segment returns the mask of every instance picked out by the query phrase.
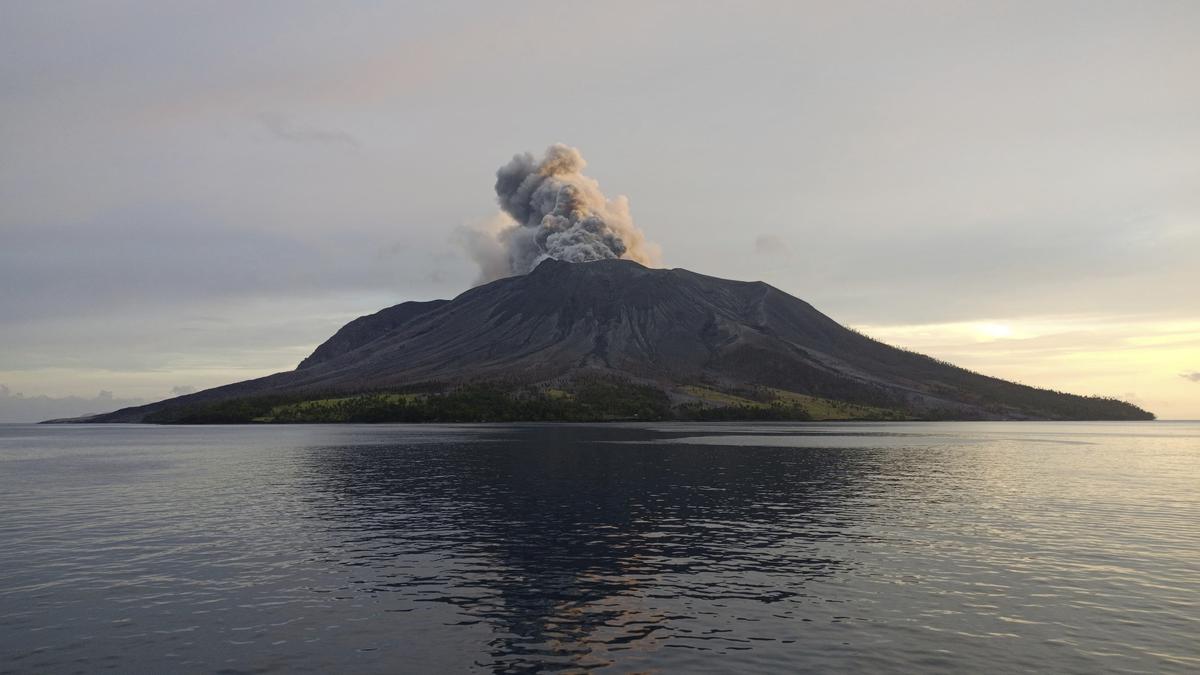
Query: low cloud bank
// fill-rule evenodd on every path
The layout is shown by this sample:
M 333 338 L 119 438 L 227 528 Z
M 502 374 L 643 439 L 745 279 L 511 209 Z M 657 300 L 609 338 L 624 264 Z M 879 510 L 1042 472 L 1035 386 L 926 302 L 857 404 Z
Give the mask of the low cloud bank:
M 101 391 L 94 399 L 75 396 L 64 397 L 36 396 L 26 396 L 19 392 L 13 392 L 6 386 L 0 384 L 0 423 L 36 422 L 52 419 L 79 416 L 107 412 L 126 407 L 146 404 L 143 399 L 126 399 L 116 398 L 111 391 Z

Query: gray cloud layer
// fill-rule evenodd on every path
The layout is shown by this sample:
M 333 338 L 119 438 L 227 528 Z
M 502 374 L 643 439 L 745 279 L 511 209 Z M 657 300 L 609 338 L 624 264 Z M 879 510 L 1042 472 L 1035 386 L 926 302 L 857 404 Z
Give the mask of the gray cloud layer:
M 346 318 L 400 300 L 451 296 L 472 284 L 478 268 L 447 236 L 495 213 L 495 165 L 513 152 L 563 139 L 587 151 L 590 177 L 635 201 L 638 221 L 664 249 L 664 263 L 725 277 L 767 280 L 848 323 L 935 322 L 1068 312 L 1191 318 L 1200 315 L 1194 291 L 1200 244 L 1200 87 L 1196 86 L 1200 5 L 1193 2 L 1097 3 L 1067 2 L 912 5 L 782 3 L 751 8 L 663 2 L 545 8 L 529 6 L 253 3 L 235 10 L 226 5 L 15 3 L 5 8 L 0 35 L 0 379 L 52 364 L 101 364 L 130 372 L 225 364 L 230 369 L 290 359 Z M 19 382 L 22 391 L 93 392 L 49 371 Z M 497 259 L 492 276 L 514 270 L 507 256 Z
M 355 137 L 344 131 L 323 129 L 298 125 L 287 116 L 276 113 L 259 113 L 258 118 L 263 125 L 272 135 L 281 140 L 302 143 L 322 143 L 343 144 L 357 148 L 361 144 Z

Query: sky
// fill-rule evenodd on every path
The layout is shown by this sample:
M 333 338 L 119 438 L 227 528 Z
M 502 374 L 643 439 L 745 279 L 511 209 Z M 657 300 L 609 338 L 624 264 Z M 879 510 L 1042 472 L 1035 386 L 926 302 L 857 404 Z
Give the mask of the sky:
M 766 281 L 874 337 L 996 376 L 1060 390 L 1123 397 L 1169 419 L 1200 419 L 1200 2 L 855 2 L 369 3 L 368 2 L 4 2 L 0 11 L 0 422 L 82 414 L 289 369 L 347 320 L 405 300 L 454 297 L 480 276 L 462 234 L 496 217 L 495 172 L 516 154 L 562 143 L 579 148 L 606 194 L 627 196 L 633 221 L 662 251 L 662 264 L 726 278 Z

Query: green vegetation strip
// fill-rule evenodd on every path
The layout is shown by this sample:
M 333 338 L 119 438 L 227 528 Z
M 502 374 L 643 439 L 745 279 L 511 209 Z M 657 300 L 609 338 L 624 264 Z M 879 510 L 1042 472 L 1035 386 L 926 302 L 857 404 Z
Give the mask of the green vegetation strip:
M 147 418 L 149 422 L 182 424 L 263 423 L 477 422 L 661 420 L 886 420 L 907 419 L 906 415 L 896 410 L 832 400 L 778 389 L 758 388 L 753 391 L 732 393 L 697 385 L 685 385 L 675 391 L 692 400 L 674 407 L 664 390 L 616 378 L 598 377 L 578 380 L 556 387 L 534 386 L 516 387 L 499 383 L 470 384 L 439 393 L 409 393 L 383 392 L 352 395 L 257 397 L 167 408 Z
M 695 409 L 694 417 L 712 419 L 735 419 L 739 414 L 746 419 L 799 419 L 829 421 L 842 420 L 900 420 L 909 418 L 902 412 L 890 409 L 827 399 L 773 388 L 765 388 L 742 395 L 734 394 L 696 385 L 689 385 L 678 388 L 679 392 L 703 402 L 709 406 L 692 404 Z

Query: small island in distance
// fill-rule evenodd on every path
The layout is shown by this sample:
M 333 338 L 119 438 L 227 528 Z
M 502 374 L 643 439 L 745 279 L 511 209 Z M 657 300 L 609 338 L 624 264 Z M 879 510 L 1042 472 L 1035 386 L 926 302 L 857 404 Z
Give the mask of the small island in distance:
M 475 287 L 448 301 L 406 302 L 349 322 L 293 370 L 109 413 L 54 422 L 166 423 L 451 422 L 669 420 L 1151 420 L 1155 415 L 1125 401 L 1035 388 L 972 372 L 920 354 L 892 347 L 838 324 L 807 303 L 762 282 L 731 281 L 679 269 L 655 269 L 621 258 L 569 263 L 547 258 L 531 272 Z

